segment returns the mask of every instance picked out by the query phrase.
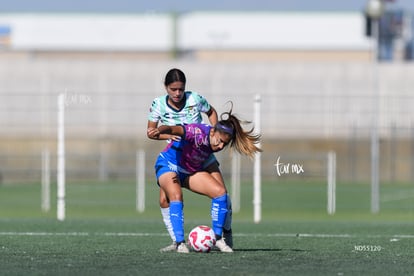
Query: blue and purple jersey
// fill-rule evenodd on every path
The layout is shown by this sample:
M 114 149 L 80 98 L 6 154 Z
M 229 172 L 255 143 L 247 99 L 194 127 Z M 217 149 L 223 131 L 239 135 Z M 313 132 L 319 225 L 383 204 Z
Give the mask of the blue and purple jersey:
M 184 126 L 184 137 L 179 141 L 175 141 L 169 144 L 160 154 L 163 157 L 172 163 L 178 166 L 178 171 L 189 174 L 202 170 L 206 166 L 203 166 L 205 161 L 208 160 L 213 151 L 210 145 L 210 131 L 212 127 L 206 124 L 189 124 Z

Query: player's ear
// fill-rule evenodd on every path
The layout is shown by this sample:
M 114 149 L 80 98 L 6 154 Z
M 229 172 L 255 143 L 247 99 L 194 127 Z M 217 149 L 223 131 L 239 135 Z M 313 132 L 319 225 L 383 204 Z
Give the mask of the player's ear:
M 210 135 L 214 135 L 215 134 L 217 130 L 216 127 L 212 127 L 210 130 Z

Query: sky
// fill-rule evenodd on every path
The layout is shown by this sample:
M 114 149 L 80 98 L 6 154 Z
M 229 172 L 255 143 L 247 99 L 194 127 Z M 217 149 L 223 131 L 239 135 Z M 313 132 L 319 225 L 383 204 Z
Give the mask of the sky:
M 41 12 L 86 13 L 124 13 L 147 12 L 172 12 L 207 11 L 363 11 L 368 0 L 179 0 L 76 0 L 0 0 L 0 13 L 21 12 Z M 391 8 L 401 8 L 413 12 L 414 10 L 414 0 L 395 0 L 387 5 Z

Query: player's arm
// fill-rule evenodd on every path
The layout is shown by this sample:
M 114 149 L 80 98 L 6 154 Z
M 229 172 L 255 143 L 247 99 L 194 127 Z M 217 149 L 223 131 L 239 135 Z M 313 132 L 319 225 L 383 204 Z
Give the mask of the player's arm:
M 210 109 L 206 114 L 208 117 L 209 121 L 212 126 L 215 126 L 218 121 L 218 116 L 217 112 L 213 106 L 211 105 L 210 104 Z
M 182 137 L 186 134 L 185 133 L 184 126 L 179 125 L 175 126 L 169 126 L 163 125 L 159 127 L 158 128 L 159 134 L 162 135 L 168 134 L 170 135 Z
M 158 126 L 158 122 L 148 121 L 147 128 L 147 136 L 149 139 L 158 140 L 167 140 L 169 139 L 176 140 L 180 138 L 175 135 L 174 135 L 166 133 L 161 134 L 158 129 L 157 126 Z

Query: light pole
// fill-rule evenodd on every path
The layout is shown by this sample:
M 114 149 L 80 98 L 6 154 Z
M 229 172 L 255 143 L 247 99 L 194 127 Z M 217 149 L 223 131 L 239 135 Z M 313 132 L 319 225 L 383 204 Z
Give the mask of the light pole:
M 371 213 L 378 213 L 380 208 L 379 199 L 379 129 L 379 87 L 378 65 L 379 31 L 379 21 L 384 11 L 384 4 L 383 0 L 368 0 L 365 12 L 367 16 L 371 19 L 371 31 L 373 43 L 372 44 L 372 66 L 373 102 L 372 119 L 371 142 Z

